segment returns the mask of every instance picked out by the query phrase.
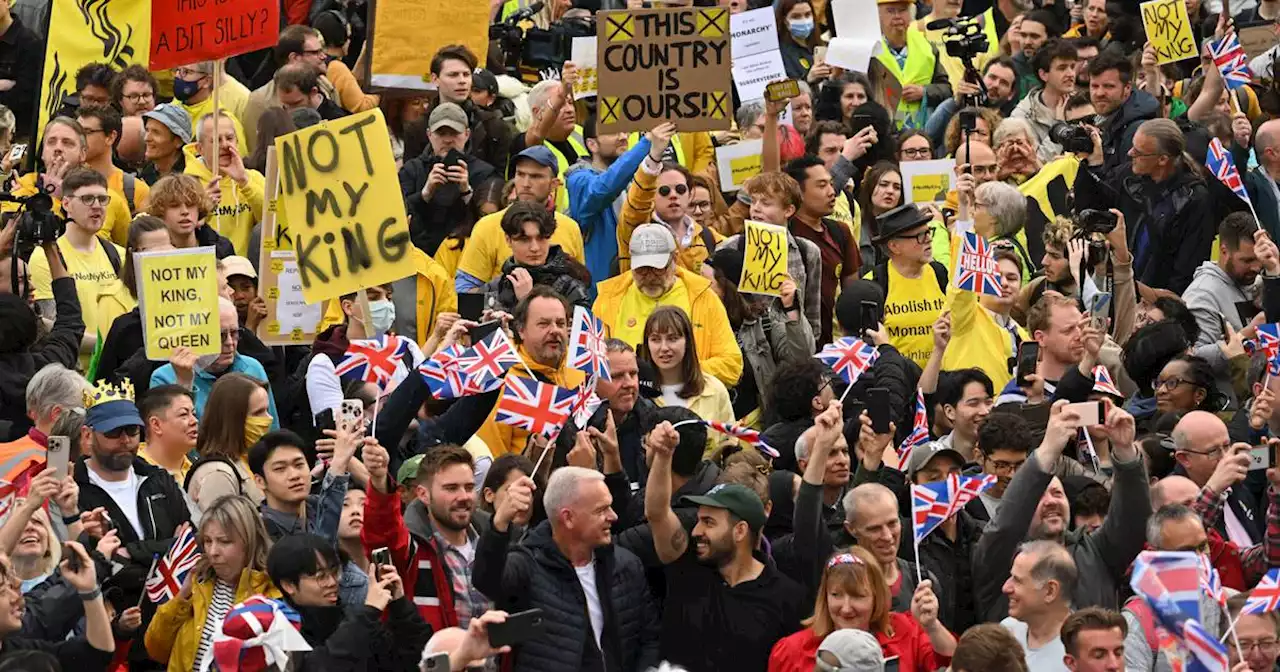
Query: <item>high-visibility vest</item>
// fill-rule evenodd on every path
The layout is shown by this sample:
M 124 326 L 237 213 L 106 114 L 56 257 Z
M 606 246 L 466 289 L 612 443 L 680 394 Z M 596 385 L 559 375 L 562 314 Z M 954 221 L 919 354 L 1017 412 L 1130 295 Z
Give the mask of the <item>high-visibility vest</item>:
M 692 170 L 691 166 L 686 162 L 686 158 L 679 135 L 677 134 L 672 137 L 670 145 L 674 152 L 677 163 L 687 169 Z M 634 147 L 642 137 L 640 132 L 632 132 L 628 138 L 628 148 Z
M 560 184 L 557 190 L 556 201 L 557 211 L 569 216 L 570 210 L 566 174 L 571 164 L 566 156 L 548 140 L 544 140 L 544 146 L 548 148 L 556 158 L 558 163 L 558 175 Z M 567 140 L 580 157 L 589 156 L 589 152 L 585 146 L 584 131 L 580 125 L 575 125 L 573 132 L 568 136 Z
M 903 87 L 914 85 L 926 86 L 931 82 L 936 63 L 933 47 L 922 31 L 913 24 L 908 27 L 906 35 L 907 41 L 907 56 L 905 68 L 900 68 L 896 59 L 887 46 L 883 44 L 875 56 L 887 70 L 894 75 Z M 923 124 L 923 120 L 919 119 L 921 106 L 920 102 L 908 102 L 904 99 L 899 101 L 895 114 L 897 124 L 915 127 Z
M 521 9 L 522 0 L 506 0 L 502 6 L 499 21 L 504 21 Z

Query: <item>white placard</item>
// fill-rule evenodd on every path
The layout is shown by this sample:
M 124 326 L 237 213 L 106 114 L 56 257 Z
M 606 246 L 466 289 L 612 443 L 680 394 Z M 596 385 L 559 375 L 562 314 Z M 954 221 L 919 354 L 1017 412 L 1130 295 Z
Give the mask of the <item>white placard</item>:
M 322 317 L 322 313 L 325 303 L 307 304 L 303 296 L 299 268 L 292 251 L 272 252 L 272 260 L 279 259 L 284 266 L 278 276 L 278 295 L 276 313 L 280 333 L 286 334 L 300 328 L 303 333 L 312 333 L 316 331 Z
M 904 203 L 937 203 L 945 201 L 945 197 L 954 184 L 955 159 L 939 159 L 927 161 L 906 161 L 899 164 L 900 172 L 903 183 Z
M 772 6 L 731 15 L 731 53 L 734 60 L 770 51 L 777 51 L 779 47 L 775 14 Z
M 747 179 L 759 173 L 762 167 L 763 140 L 744 140 L 737 143 L 716 148 L 716 159 L 719 175 L 721 188 L 726 191 L 736 191 L 740 189 Z
M 771 82 L 788 79 L 780 51 L 774 50 L 734 60 L 732 69 L 734 82 L 740 101 L 744 103 L 764 99 L 765 90 Z
M 575 37 L 572 41 L 571 61 L 577 66 L 578 78 L 575 88 L 574 96 L 575 100 L 597 96 L 598 87 L 597 83 L 598 53 L 597 47 L 598 43 L 597 36 L 588 37 Z
M 825 62 L 829 64 L 865 73 L 881 39 L 876 0 L 833 0 L 832 7 L 835 33 L 836 37 L 829 42 Z

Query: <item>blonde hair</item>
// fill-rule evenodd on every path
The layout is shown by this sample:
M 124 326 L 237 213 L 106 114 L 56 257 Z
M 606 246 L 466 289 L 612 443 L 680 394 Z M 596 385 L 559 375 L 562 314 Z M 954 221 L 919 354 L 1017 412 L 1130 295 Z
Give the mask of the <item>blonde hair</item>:
M 197 208 L 199 219 L 203 220 L 213 208 L 213 203 L 196 177 L 186 174 L 172 174 L 162 178 L 152 186 L 143 209 L 148 214 L 163 219 L 167 210 L 178 207 L 193 206 Z
M 210 523 L 217 523 L 228 535 L 242 542 L 244 549 L 244 568 L 265 572 L 268 553 L 270 549 L 271 542 L 257 508 L 249 499 L 241 495 L 225 495 L 215 500 L 202 514 L 197 539 L 202 542 L 206 529 Z M 196 576 L 199 580 L 207 581 L 215 579 L 214 571 L 206 556 L 202 555 L 196 567 Z

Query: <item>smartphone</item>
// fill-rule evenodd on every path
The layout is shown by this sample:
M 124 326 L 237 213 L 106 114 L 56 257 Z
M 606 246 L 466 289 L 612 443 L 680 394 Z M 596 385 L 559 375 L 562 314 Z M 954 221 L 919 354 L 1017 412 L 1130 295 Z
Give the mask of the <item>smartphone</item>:
M 495 320 L 468 328 L 468 334 L 473 345 L 485 339 L 501 327 L 501 320 Z
M 446 168 L 455 166 L 463 161 L 464 155 L 456 149 L 451 149 L 442 160 Z
M 1101 424 L 1105 421 L 1106 410 L 1104 401 L 1089 401 L 1069 404 L 1064 407 L 1062 411 L 1072 410 L 1079 414 L 1082 426 L 1088 427 Z
M 1112 294 L 1108 292 L 1097 292 L 1091 297 L 1089 311 L 1092 316 L 1104 318 L 1108 315 L 1112 298 Z
M 878 328 L 880 323 L 879 310 L 879 304 L 874 301 L 860 301 L 860 323 L 863 330 L 869 329 L 874 330 Z
M 381 547 L 372 551 L 371 556 L 371 562 L 376 565 L 392 565 L 392 560 L 387 547 Z
M 56 469 L 59 480 L 65 478 L 68 473 L 70 446 L 70 439 L 66 436 L 49 436 L 47 443 L 47 466 Z
M 67 563 L 68 569 L 75 573 L 79 572 L 82 566 L 81 559 L 78 553 L 64 542 L 62 551 L 62 555 L 65 559 Z
M 508 615 L 504 623 L 493 623 L 488 626 L 489 643 L 492 648 L 516 645 L 526 641 L 540 637 L 544 633 L 545 627 L 543 610 L 537 608 Z
M 458 300 L 459 313 L 462 319 L 478 322 L 482 319 L 485 305 L 485 295 L 482 293 L 459 293 Z
M 888 388 L 868 388 L 866 403 L 871 422 L 873 431 L 878 434 L 885 434 L 889 432 L 891 419 L 889 392 Z
M 9 154 L 9 160 L 11 164 L 16 165 L 25 156 L 28 145 L 26 144 L 14 144 Z
M 339 411 L 338 418 L 339 425 L 346 431 L 351 431 L 361 423 L 364 409 L 364 401 L 357 399 L 344 399 L 341 404 Z
M 1274 463 L 1274 457 L 1270 445 L 1265 445 L 1252 448 L 1249 452 L 1250 454 L 1250 464 L 1247 470 L 1252 471 L 1270 468 Z
M 768 84 L 765 91 L 765 98 L 770 102 L 780 102 L 787 101 L 800 95 L 799 83 L 795 80 L 790 79 Z
M 883 668 L 884 672 L 899 672 L 900 668 L 900 662 L 898 656 L 893 656 L 885 659 Z
M 337 427 L 333 409 L 325 409 L 314 416 L 314 424 L 321 437 L 325 436 L 323 430 L 336 430 Z
M 1017 382 L 1018 386 L 1027 386 L 1031 384 L 1026 377 L 1034 373 L 1038 364 L 1039 348 L 1039 344 L 1034 341 L 1025 341 L 1019 346 L 1017 364 Z
M 449 672 L 451 669 L 451 662 L 448 653 L 438 653 L 429 655 L 431 656 L 425 660 L 425 669 L 429 672 Z
M 1223 314 L 1220 311 L 1217 316 L 1219 323 L 1221 337 L 1225 341 L 1229 340 L 1228 329 L 1228 324 Z
M 827 52 L 828 47 L 824 46 L 816 46 L 814 49 L 814 64 L 825 62 L 825 59 Z

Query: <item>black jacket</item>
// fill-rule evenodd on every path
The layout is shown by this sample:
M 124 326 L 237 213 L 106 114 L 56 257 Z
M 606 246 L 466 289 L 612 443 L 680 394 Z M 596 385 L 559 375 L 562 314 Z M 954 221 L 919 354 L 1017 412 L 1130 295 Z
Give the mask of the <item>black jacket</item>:
M 421 653 L 432 633 L 411 601 L 406 596 L 389 602 L 386 610 L 387 618 L 382 619 L 382 613 L 367 605 L 354 612 L 335 606 L 330 609 L 298 608 L 302 618 L 301 633 L 313 649 L 309 652 L 292 654 L 293 670 L 300 672 L 353 672 L 381 670 L 403 670 L 416 669 Z M 336 627 L 328 627 L 329 618 L 337 622 Z
M 1133 144 L 1133 138 L 1142 122 L 1160 117 L 1160 104 L 1153 96 L 1135 88 L 1128 99 L 1105 121 L 1102 129 L 1102 142 L 1104 158 L 1104 172 L 1110 178 L 1115 177 L 1117 172 L 1130 161 L 1127 155 Z
M 195 229 L 194 233 L 197 243 L 201 246 L 211 246 L 215 248 L 215 255 L 218 260 L 237 254 L 231 241 L 217 232 L 213 227 L 206 224 L 202 224 Z
M 592 632 L 585 595 L 573 567 L 552 540 L 550 522 L 543 522 L 530 532 L 522 545 L 510 547 L 510 531 L 502 534 L 491 528 L 481 536 L 476 549 L 472 583 L 509 613 L 535 608 L 544 609 L 546 628 L 544 635 L 514 648 L 512 668 L 513 672 L 581 670 L 587 641 Z M 594 550 L 596 585 L 604 618 L 601 647 L 606 669 L 629 672 L 646 670 L 658 664 L 659 623 L 640 561 L 628 550 L 611 545 Z
M 513 127 L 503 118 L 503 114 L 500 110 L 482 108 L 468 100 L 461 103 L 469 118 L 471 135 L 467 151 L 500 172 L 505 172 L 514 134 Z
M 131 377 L 125 363 L 137 353 L 145 347 L 143 331 L 139 308 L 135 307 L 133 310 L 118 317 L 112 323 L 104 341 L 96 374 L 96 380 L 106 380 L 117 383 L 127 379 L 135 383 L 135 394 L 137 381 Z M 150 375 L 158 366 L 145 371 L 144 392 L 147 388 Z
M 1077 209 L 1092 208 L 1104 210 L 1118 206 L 1125 216 L 1130 248 L 1133 252 L 1135 280 L 1153 288 L 1166 289 L 1181 294 L 1191 282 L 1196 268 L 1204 261 L 1209 259 L 1218 220 L 1205 180 L 1188 166 L 1180 165 L 1169 179 L 1156 184 L 1148 177 L 1133 175 L 1130 163 L 1126 163 L 1113 172 L 1105 172 L 1093 167 L 1080 172 L 1075 183 Z
M 429 144 L 420 156 L 405 161 L 398 174 L 400 187 L 410 219 L 410 232 L 413 243 L 429 255 L 435 255 L 439 246 L 455 228 L 473 218 L 469 205 L 462 197 L 458 185 L 446 184 L 438 188 L 431 201 L 424 201 L 421 193 L 425 186 L 432 167 L 444 158 L 436 155 Z M 487 182 L 501 178 L 493 165 L 473 155 L 467 154 L 462 158 L 467 167 L 469 184 L 474 194 L 479 193 Z
M 552 245 L 542 266 L 527 266 L 517 263 L 513 257 L 509 257 L 503 264 L 500 276 L 485 284 L 486 304 L 512 314 L 518 301 L 511 281 L 507 277 L 519 266 L 529 272 L 534 285 L 545 285 L 554 289 L 572 305 L 579 305 L 590 311 L 591 302 L 588 288 L 585 283 L 575 276 L 574 269 L 569 268 L 572 261 L 559 245 Z
M 971 626 L 979 622 L 973 591 L 967 588 L 972 585 L 972 552 L 981 536 L 984 524 L 976 520 L 964 509 L 957 514 L 957 539 L 953 542 L 948 539 L 941 529 L 936 529 L 920 542 L 918 554 L 922 568 L 928 573 L 935 575 L 943 588 L 937 595 L 939 600 L 939 618 L 950 631 L 962 633 Z M 909 518 L 904 518 L 899 558 L 914 558 L 913 540 Z
M 74 278 L 63 278 L 52 281 L 52 288 L 56 309 L 56 317 L 51 331 L 41 340 L 21 351 L 0 353 L 0 420 L 12 421 L 10 436 L 0 437 L 0 441 L 16 440 L 27 433 L 32 424 L 26 413 L 25 390 L 32 376 L 48 364 L 57 363 L 74 370 L 78 363 L 80 345 L 85 329 Z
M 17 16 L 13 16 L 11 26 L 0 38 L 0 79 L 14 80 L 15 84 L 9 91 L 0 92 L 0 103 L 12 110 L 16 120 L 14 138 L 31 138 L 34 134 L 36 120 L 32 117 L 36 100 L 40 92 L 40 81 L 45 52 L 44 43 L 34 32 L 23 24 Z

